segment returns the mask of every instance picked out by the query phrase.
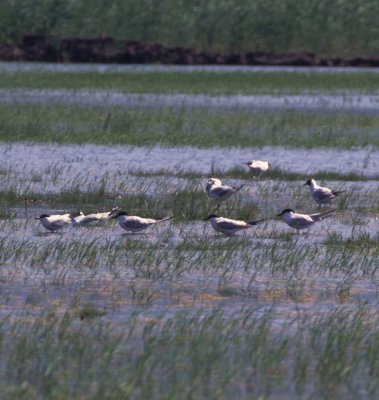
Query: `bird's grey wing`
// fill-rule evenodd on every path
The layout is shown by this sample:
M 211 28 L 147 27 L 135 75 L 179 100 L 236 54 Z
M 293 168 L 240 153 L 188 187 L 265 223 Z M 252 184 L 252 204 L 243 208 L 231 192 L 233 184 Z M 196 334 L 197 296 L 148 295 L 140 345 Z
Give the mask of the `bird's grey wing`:
M 314 191 L 314 198 L 318 200 L 319 201 L 321 201 L 335 197 L 335 196 L 330 189 L 326 188 L 320 188 Z
M 124 226 L 128 229 L 135 230 L 142 229 L 148 226 L 150 224 L 139 220 L 133 219 L 129 219 L 125 221 L 122 221 L 123 226 Z
M 289 224 L 291 226 L 297 228 L 303 228 L 307 227 L 312 224 L 315 220 L 309 216 L 305 215 L 297 215 L 295 216 L 294 216 Z
M 261 172 L 261 168 L 260 168 L 256 166 L 251 166 L 250 168 L 251 172 L 254 172 L 252 173 L 256 174 Z
M 212 189 L 210 193 L 215 197 L 222 197 L 226 195 L 234 192 L 234 189 L 230 187 L 225 186 L 223 187 L 217 187 Z
M 248 227 L 248 225 L 243 223 L 239 223 L 230 221 L 222 221 L 217 224 L 220 229 L 230 230 L 235 229 L 240 229 Z
M 50 222 L 51 226 L 52 229 L 54 230 L 63 228 L 63 227 L 68 223 L 62 220 L 55 220 L 57 221 Z

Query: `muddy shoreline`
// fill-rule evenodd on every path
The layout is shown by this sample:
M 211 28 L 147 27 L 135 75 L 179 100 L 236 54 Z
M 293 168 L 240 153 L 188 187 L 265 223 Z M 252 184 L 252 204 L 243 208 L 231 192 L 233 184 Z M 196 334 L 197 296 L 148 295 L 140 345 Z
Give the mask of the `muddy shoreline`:
M 130 64 L 201 65 L 235 65 L 270 66 L 300 66 L 379 67 L 379 56 L 373 57 L 364 56 L 348 58 L 332 57 L 328 58 L 318 57 L 314 53 L 305 52 L 281 54 L 276 54 L 264 52 L 231 53 L 201 52 L 191 48 L 167 47 L 157 43 L 115 39 L 111 37 L 73 37 L 69 38 L 31 34 L 26 34 L 18 43 L 0 43 L 0 60 L 7 61 L 65 62 L 70 63 L 107 63 Z

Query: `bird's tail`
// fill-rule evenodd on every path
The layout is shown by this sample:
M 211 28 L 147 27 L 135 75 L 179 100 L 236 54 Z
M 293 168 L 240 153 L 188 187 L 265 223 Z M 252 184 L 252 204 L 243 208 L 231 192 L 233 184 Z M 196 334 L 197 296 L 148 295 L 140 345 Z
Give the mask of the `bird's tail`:
M 334 209 L 327 211 L 313 215 L 318 221 L 332 216 L 331 214 L 333 213 L 338 209 Z M 311 216 L 312 218 L 312 215 Z
M 248 224 L 253 226 L 256 225 L 265 221 L 265 219 L 260 219 L 262 220 L 257 220 L 253 221 L 255 220 L 251 221 L 247 221 L 247 225 Z
M 332 191 L 333 195 L 337 196 L 342 193 L 346 192 L 346 190 L 340 190 L 338 191 Z
M 157 220 L 156 223 L 158 223 L 173 219 L 174 217 L 175 216 L 171 216 L 161 219 Z

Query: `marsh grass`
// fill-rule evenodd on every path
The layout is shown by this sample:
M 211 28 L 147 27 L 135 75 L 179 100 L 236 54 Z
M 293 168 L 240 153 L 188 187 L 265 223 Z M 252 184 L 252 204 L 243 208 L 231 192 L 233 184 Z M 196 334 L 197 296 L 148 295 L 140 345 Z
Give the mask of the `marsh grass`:
M 25 237 L 18 238 L 15 233 L 24 231 L 29 222 L 3 221 L 2 231 L 12 230 L 13 234 L 0 239 L 0 281 L 17 288 L 19 277 L 30 283 L 37 278 L 42 286 L 29 292 L 25 285 L 25 310 L 17 309 L 18 317 L 3 318 L 0 323 L 1 350 L 0 375 L 2 397 L 27 399 L 31 396 L 53 399 L 65 396 L 88 398 L 176 398 L 186 391 L 189 397 L 204 398 L 256 397 L 277 398 L 278 392 L 301 397 L 306 395 L 354 398 L 363 391 L 373 400 L 378 395 L 377 362 L 378 343 L 376 339 L 379 321 L 369 307 L 363 307 L 352 297 L 357 279 L 374 280 L 378 269 L 378 254 L 363 251 L 357 255 L 356 248 L 341 247 L 339 242 L 330 250 L 321 243 L 304 246 L 300 238 L 264 242 L 258 227 L 256 233 L 233 238 L 203 233 L 197 228 L 197 235 L 174 234 L 173 227 L 162 227 L 158 236 L 136 240 L 124 240 L 105 234 L 95 238 L 88 233 L 74 237 L 63 235 L 48 241 Z M 44 306 L 49 297 L 45 290 L 52 284 L 74 294 L 75 301 L 62 301 L 55 311 L 54 305 Z M 328 302 L 322 312 L 300 311 L 309 302 Z M 88 290 L 102 284 L 107 290 L 91 299 Z M 336 298 L 349 306 L 330 309 L 330 301 Z M 164 316 L 168 304 L 179 309 Z M 5 309 L 12 311 L 16 306 L 5 302 Z M 370 293 L 373 308 L 376 295 Z M 294 304 L 295 310 L 291 312 L 288 304 Z M 2 298 L 12 296 L 3 292 Z M 121 304 L 128 304 L 127 312 Z M 223 301 L 224 308 L 216 307 Z M 207 300 L 207 309 L 201 308 Z
M 374 235 L 369 232 L 361 232 L 357 233 L 351 237 L 344 237 L 340 233 L 336 232 L 330 232 L 324 242 L 325 245 L 330 246 L 338 246 L 338 251 L 341 251 L 341 248 L 346 249 L 350 249 L 354 250 L 358 252 L 370 252 L 370 254 L 377 254 L 379 250 L 379 233 L 374 234 Z
M 48 281 L 53 276 L 61 277 L 61 270 L 66 271 L 63 278 L 69 278 L 70 274 L 76 272 L 89 273 L 92 278 L 101 277 L 103 272 L 107 271 L 115 278 L 127 272 L 135 276 L 156 280 L 160 277 L 170 279 L 197 272 L 208 274 L 217 273 L 232 280 L 241 273 L 247 274 L 246 285 L 253 284 L 257 273 L 265 280 L 272 276 L 283 277 L 285 284 L 293 281 L 293 275 L 306 273 L 309 277 L 332 273 L 350 277 L 356 273 L 367 278 L 374 277 L 378 269 L 378 254 L 375 249 L 375 242 L 370 243 L 374 251 L 367 252 L 367 238 L 363 234 L 354 243 L 344 242 L 335 234 L 330 234 L 324 242 L 303 246 L 303 239 L 298 237 L 290 240 L 285 235 L 285 240 L 267 240 L 264 227 L 257 227 L 245 233 L 228 239 L 214 232 L 206 223 L 197 225 L 196 231 L 187 233 L 169 225 L 160 227 L 157 235 L 152 228 L 146 237 L 133 240 L 121 237 L 112 230 L 104 228 L 95 235 L 88 230 L 69 235 L 51 235 L 47 238 L 38 240 L 32 236 L 28 238 L 10 236 L 3 236 L 0 240 L 0 264 L 6 267 L 11 266 L 21 273 L 42 272 Z M 27 222 L 21 225 L 5 227 L 14 232 L 24 230 Z M 356 253 L 359 245 L 361 250 Z
M 379 117 L 373 113 L 354 114 L 341 112 L 330 113 L 295 111 L 273 111 L 238 109 L 232 110 L 184 107 L 180 108 L 166 107 L 155 109 L 114 107 L 110 110 L 106 108 L 52 105 L 45 106 L 31 105 L 0 105 L 0 140 L 5 142 L 24 141 L 30 142 L 67 143 L 83 144 L 87 143 L 111 145 L 118 144 L 141 145 L 145 146 L 161 144 L 177 146 L 190 145 L 200 147 L 247 147 L 284 146 L 312 148 L 317 147 L 331 147 L 350 148 L 358 146 L 379 146 L 377 131 L 379 127 Z
M 247 220 L 265 218 L 271 219 L 285 207 L 311 213 L 322 209 L 310 198 L 308 188 L 304 185 L 307 175 L 301 179 L 292 181 L 284 178 L 287 173 L 277 169 L 273 170 L 271 179 L 239 179 L 243 177 L 249 177 L 250 173 L 237 169 L 232 169 L 229 175 L 226 171 L 224 183 L 230 185 L 245 185 L 239 192 L 226 201 L 221 202 L 209 199 L 205 191 L 206 175 L 201 178 L 193 178 L 204 174 L 189 174 L 190 178 L 181 178 L 180 171 L 173 172 L 174 176 L 170 176 L 171 172 L 159 177 L 148 173 L 141 179 L 140 175 L 129 177 L 104 175 L 94 180 L 82 176 L 65 182 L 63 177 L 52 187 L 50 177 L 46 177 L 35 187 L 29 187 L 29 174 L 17 180 L 18 174 L 3 183 L 3 189 L 0 193 L 0 204 L 4 211 L 4 216 L 27 216 L 40 215 L 44 210 L 50 213 L 77 212 L 91 213 L 110 210 L 116 206 L 122 208 L 130 214 L 156 218 L 174 216 L 176 221 L 191 221 L 205 219 L 210 213 L 231 218 Z M 346 181 L 342 184 L 332 180 L 337 176 L 326 172 L 325 176 L 331 178 L 324 181 L 322 172 L 316 175 L 320 183 L 331 187 L 345 190 L 346 192 L 333 201 L 333 207 L 337 207 L 343 221 L 357 225 L 365 224 L 377 211 L 379 197 L 373 181 L 366 181 L 365 177 L 353 174 L 345 175 L 346 179 L 362 179 L 362 181 Z M 211 175 L 224 178 L 222 171 L 214 170 Z M 283 176 L 282 180 L 273 177 Z M 294 178 L 301 175 L 294 174 Z
M 32 215 L 35 208 L 39 209 L 43 208 L 48 209 L 63 208 L 71 212 L 76 212 L 80 210 L 86 213 L 103 210 L 107 211 L 116 206 L 125 210 L 131 215 L 137 215 L 155 218 L 161 218 L 172 215 L 179 221 L 187 221 L 203 219 L 212 213 L 219 212 L 241 219 L 252 219 L 258 212 L 257 203 L 245 201 L 239 193 L 229 200 L 224 202 L 209 200 L 204 190 L 198 182 L 191 181 L 178 192 L 168 192 L 162 184 L 160 190 L 153 194 L 148 193 L 149 184 L 140 187 L 140 193 L 117 193 L 105 191 L 104 184 L 90 184 L 85 188 L 74 187 L 54 193 L 25 192 L 21 193 L 11 190 L 0 192 L 0 203 L 4 203 L 4 210 L 19 208 L 24 209 L 27 214 Z M 9 215 L 10 211 L 5 214 Z
M 308 173 L 307 174 L 288 171 L 282 169 L 278 167 L 271 167 L 269 170 L 258 177 L 254 177 L 252 173 L 247 168 L 239 167 L 234 167 L 234 168 L 222 170 L 214 168 L 208 173 L 195 172 L 195 171 L 178 170 L 160 169 L 152 171 L 147 171 L 142 169 L 130 170 L 129 173 L 131 176 L 142 177 L 172 177 L 190 179 L 196 179 L 222 176 L 223 178 L 228 179 L 234 178 L 235 179 L 251 180 L 251 182 L 256 183 L 266 180 L 305 181 L 311 177 L 309 176 L 315 177 L 319 180 L 325 180 L 348 181 L 352 182 L 359 181 L 370 181 L 379 180 L 379 176 L 366 176 L 362 174 L 352 172 L 348 173 L 341 173 L 333 171 L 319 170 L 321 171 L 313 171 L 312 174 Z
M 54 313 L 44 314 L 38 319 L 3 319 L 0 325 L 2 358 L 0 380 L 9 384 L 0 386 L 2 397 L 24 399 L 34 397 L 56 399 L 68 396 L 79 398 L 154 398 L 166 399 L 186 397 L 193 398 L 277 398 L 278 392 L 297 397 L 306 395 L 351 398 L 365 393 L 364 397 L 373 399 L 377 394 L 377 360 L 373 355 L 378 353 L 377 333 L 379 320 L 362 307 L 353 313 L 349 310 L 335 310 L 314 318 L 300 314 L 284 319 L 280 327 L 275 325 L 270 312 L 254 308 L 242 309 L 231 316 L 222 308 L 206 313 L 178 313 L 174 317 L 146 318 L 141 312 L 128 317 L 121 323 L 108 323 L 99 316 L 81 319 L 75 310 L 69 309 L 62 315 Z
M 95 179 L 70 175 L 64 164 L 52 163 L 40 171 L 18 173 L 4 167 L 1 174 L 0 206 L 5 218 L 0 220 L 0 355 L 0 397 L 7 399 L 61 399 L 65 398 L 96 399 L 200 399 L 355 398 L 376 399 L 378 395 L 378 276 L 379 260 L 377 235 L 371 232 L 373 211 L 378 207 L 378 191 L 361 175 L 330 172 L 317 172 L 317 179 L 332 180 L 357 182 L 339 203 L 332 232 L 321 230 L 315 235 L 297 235 L 270 220 L 236 237 L 227 238 L 215 232 L 203 219 L 211 213 L 244 220 L 269 217 L 287 202 L 308 212 L 316 210 L 303 183 L 308 177 L 275 168 L 254 181 L 242 167 L 221 172 L 214 166 L 210 172 L 223 178 L 242 179 L 251 185 L 223 204 L 211 202 L 204 191 L 204 175 L 185 171 L 134 171 L 135 177 L 125 179 L 122 171 Z M 255 110 L 161 109 L 86 108 L 63 106 L 0 106 L 0 138 L 4 141 L 26 140 L 64 143 L 155 144 L 210 146 L 239 146 L 288 145 L 298 147 L 337 146 L 344 148 L 378 144 L 379 119 L 373 114 L 303 112 L 264 112 Z M 281 74 L 266 76 L 239 74 L 221 84 L 226 75 L 193 74 L 193 89 L 189 85 L 189 78 L 173 74 L 163 77 L 153 74 L 131 81 L 133 74 L 105 75 L 104 81 L 96 74 L 45 75 L 46 87 L 80 87 L 103 87 L 121 90 L 164 90 L 199 91 L 201 83 L 209 93 L 238 93 L 254 83 L 258 84 L 251 92 L 312 90 L 318 83 L 321 88 L 345 88 L 371 92 L 379 87 L 371 74 L 326 77 L 298 76 Z M 133 214 L 149 217 L 175 216 L 174 221 L 150 229 L 145 236 L 124 236 L 114 221 L 103 224 L 100 228 L 68 228 L 60 234 L 46 233 L 33 218 L 49 207 L 56 212 L 109 210 L 116 205 Z M 43 87 L 44 76 L 20 75 L 0 77 L 3 87 Z M 17 215 L 26 203 L 27 214 Z M 363 162 L 367 167 L 369 156 Z

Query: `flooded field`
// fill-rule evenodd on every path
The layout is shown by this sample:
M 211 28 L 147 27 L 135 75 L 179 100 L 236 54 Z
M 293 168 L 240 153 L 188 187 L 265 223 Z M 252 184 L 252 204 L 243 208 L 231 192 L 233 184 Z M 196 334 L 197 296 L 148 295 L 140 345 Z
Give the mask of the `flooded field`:
M 98 63 L 94 64 L 86 63 L 68 63 L 64 64 L 35 62 L 31 63 L 17 62 L 0 62 L 0 71 L 10 73 L 23 72 L 44 73 L 48 72 L 61 73 L 93 72 L 100 73 L 125 72 L 136 72 L 140 73 L 153 72 L 167 73 L 174 72 L 190 73 L 195 72 L 228 72 L 232 73 L 241 71 L 250 72 L 261 72 L 268 73 L 277 72 L 302 73 L 306 72 L 311 73 L 347 73 L 345 74 L 368 72 L 379 73 L 379 68 L 373 67 L 319 67 L 315 66 L 307 67 L 298 66 L 294 67 L 290 66 L 268 66 L 208 65 L 164 65 L 154 64 L 156 65 L 136 64 L 132 65 L 126 64 L 104 64 Z
M 76 105 L 87 107 L 86 102 L 99 102 L 93 115 L 82 109 L 79 120 L 71 109 L 56 110 L 50 91 L 6 90 L 1 102 L 24 104 L 13 115 L 1 110 L 0 181 L 0 391 L 3 398 L 101 398 L 276 399 L 313 398 L 376 399 L 379 393 L 379 250 L 379 152 L 377 144 L 377 98 L 349 103 L 343 96 L 338 119 L 322 119 L 333 109 L 337 94 L 330 103 L 312 113 L 312 124 L 351 140 L 343 128 L 354 109 L 354 146 L 334 146 L 333 134 L 323 135 L 309 148 L 298 146 L 254 146 L 241 143 L 240 137 L 230 134 L 231 145 L 200 141 L 212 131 L 200 131 L 193 145 L 167 144 L 157 134 L 147 146 L 115 141 L 135 115 L 117 119 L 118 128 L 108 143 L 98 144 L 83 134 L 85 121 L 113 105 L 85 91 L 54 92 L 58 103 L 83 99 Z M 61 232 L 50 233 L 35 218 L 42 214 L 109 211 L 118 206 L 132 215 L 157 218 L 173 215 L 174 219 L 148 228 L 143 234 L 127 234 L 114 219 L 86 226 L 67 225 Z M 298 233 L 276 216 L 286 207 L 309 214 L 334 209 L 333 215 Z M 215 232 L 204 218 L 211 214 L 244 220 L 266 219 L 263 223 L 230 237 Z M 221 178 L 227 185 L 246 185 L 226 202 L 210 200 L 205 191 L 207 177 Z M 328 205 L 317 206 L 304 182 L 311 177 L 335 190 L 344 191 Z M 46 124 L 51 109 L 75 134 L 54 144 L 57 122 Z M 252 159 L 270 160 L 271 170 L 259 177 L 253 177 L 243 163 Z M 305 92 L 297 98 L 299 106 L 290 103 L 300 118 L 313 100 Z M 280 113 L 289 99 L 272 94 L 269 101 L 272 114 Z M 136 93 L 109 94 L 124 99 L 117 107 L 129 107 L 131 98 L 145 99 Z M 233 118 L 219 103 L 211 113 L 222 121 Z M 173 102 L 170 112 L 174 113 L 177 96 L 154 97 L 160 105 L 168 98 Z M 29 73 L 43 66 L 13 66 Z M 150 103 L 143 103 L 145 116 L 155 112 Z M 209 107 L 209 99 L 205 95 L 196 108 Z M 215 99 L 224 104 L 236 101 L 234 96 Z M 180 107 L 189 108 L 194 97 L 188 96 Z M 12 134 L 20 133 L 31 140 L 15 140 Z M 283 138 L 289 137 L 290 125 L 284 125 Z M 186 116 L 195 128 L 196 114 Z M 43 104 L 43 108 L 27 109 L 28 105 Z M 176 125 L 177 136 L 183 135 L 181 125 Z M 159 125 L 163 136 L 168 125 Z M 74 138 L 82 133 L 81 144 Z M 309 124 L 302 120 L 301 131 Z
M 258 148 L 211 148 L 203 149 L 187 146 L 166 147 L 158 146 L 145 147 L 135 146 L 57 145 L 47 144 L 3 143 L 0 147 L 0 171 L 8 171 L 20 176 L 25 175 L 31 177 L 39 174 L 42 180 L 48 179 L 49 175 L 54 175 L 55 180 L 60 180 L 63 184 L 79 177 L 86 177 L 88 183 L 95 183 L 106 176 L 116 176 L 127 177 L 138 171 L 146 174 L 164 170 L 169 171 L 173 174 L 198 173 L 208 176 L 215 170 L 223 173 L 233 168 L 239 168 L 248 173 L 248 168 L 242 164 L 252 159 L 269 159 L 273 166 L 284 171 L 301 173 L 305 176 L 325 171 L 333 171 L 337 174 L 346 175 L 352 172 L 367 178 L 378 176 L 379 166 L 379 151 L 373 148 L 348 150 L 332 148 L 312 149 L 296 149 L 276 147 Z
M 0 95 L 0 102 L 4 104 L 33 104 L 46 105 L 50 104 L 75 105 L 91 107 L 98 106 L 109 107 L 114 106 L 154 108 L 171 107 L 179 108 L 188 107 L 206 107 L 229 108 L 234 109 L 252 107 L 256 109 L 293 110 L 317 110 L 327 112 L 337 111 L 370 112 L 377 112 L 379 108 L 379 95 L 362 95 L 358 94 L 332 95 L 320 94 L 300 95 L 258 96 L 241 95 L 235 96 L 213 96 L 203 95 L 169 94 L 162 95 L 156 94 L 127 94 L 103 91 L 46 90 L 1 90 Z

